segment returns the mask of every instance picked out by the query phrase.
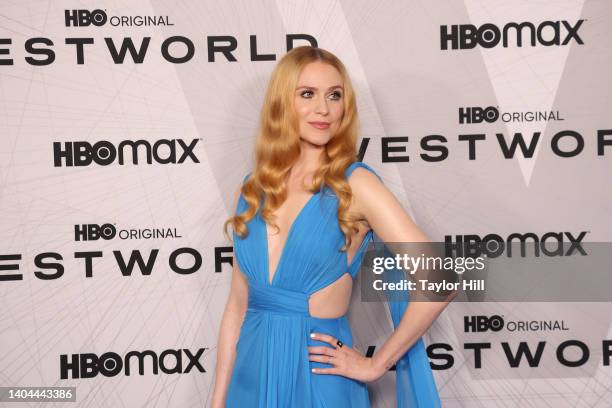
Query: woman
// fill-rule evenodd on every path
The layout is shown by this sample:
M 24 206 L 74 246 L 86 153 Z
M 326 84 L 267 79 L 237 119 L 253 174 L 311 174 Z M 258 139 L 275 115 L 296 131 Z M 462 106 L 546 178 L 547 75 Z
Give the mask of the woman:
M 256 165 L 237 192 L 236 213 L 226 223 L 232 225 L 235 253 L 231 290 L 220 328 L 213 407 L 368 407 L 370 403 L 365 382 L 375 381 L 397 362 L 398 406 L 439 407 L 438 395 L 421 337 L 447 303 L 414 302 L 405 310 L 392 305 L 391 310 L 396 330 L 371 359 L 352 348 L 351 331 L 346 317 L 353 281 L 358 271 L 364 251 L 374 232 L 386 242 L 426 242 L 426 237 L 415 225 L 392 194 L 368 165 L 356 161 L 357 115 L 354 91 L 344 65 L 332 54 L 319 48 L 301 47 L 292 50 L 279 61 L 272 74 L 262 110 L 260 128 L 256 144 Z

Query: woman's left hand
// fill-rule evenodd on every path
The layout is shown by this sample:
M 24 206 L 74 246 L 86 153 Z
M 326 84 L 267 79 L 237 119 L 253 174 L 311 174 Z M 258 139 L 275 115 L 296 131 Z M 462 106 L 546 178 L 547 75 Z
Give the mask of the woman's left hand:
M 308 347 L 309 355 L 309 360 L 332 365 L 334 367 L 326 368 L 313 368 L 313 373 L 318 374 L 331 374 L 340 375 L 363 382 L 369 382 L 374 381 L 381 377 L 386 371 L 383 367 L 376 367 L 374 359 L 365 357 L 355 349 L 341 343 L 338 345 L 338 340 L 329 335 L 317 333 L 313 333 L 310 337 L 316 340 L 329 343 L 332 347 L 322 346 L 314 346 Z

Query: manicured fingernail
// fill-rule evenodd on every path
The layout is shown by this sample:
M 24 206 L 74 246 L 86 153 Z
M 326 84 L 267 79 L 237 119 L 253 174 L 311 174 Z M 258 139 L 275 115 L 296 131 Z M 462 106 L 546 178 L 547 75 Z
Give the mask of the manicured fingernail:
M 317 336 L 313 333 L 311 333 L 310 336 L 311 338 L 315 338 Z
M 314 373 L 316 373 L 316 369 L 314 368 L 313 368 L 310 370 Z

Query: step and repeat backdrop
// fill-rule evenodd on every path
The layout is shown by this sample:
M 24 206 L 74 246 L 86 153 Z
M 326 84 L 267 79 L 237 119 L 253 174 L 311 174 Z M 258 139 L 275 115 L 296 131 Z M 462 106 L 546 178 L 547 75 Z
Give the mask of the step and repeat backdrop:
M 223 237 L 222 224 L 232 212 L 233 193 L 253 165 L 254 142 L 265 86 L 276 61 L 292 47 L 311 44 L 332 51 L 345 62 L 357 91 L 361 127 L 359 158 L 374 168 L 431 240 L 442 242 L 527 240 L 561 242 L 612 242 L 612 28 L 612 3 L 603 0 L 517 1 L 197 1 L 26 1 L 2 2 L 0 10 L 0 386 L 75 387 L 78 407 L 192 407 L 209 405 L 214 382 L 218 330 L 231 279 L 232 244 Z M 467 302 L 451 304 L 424 337 L 444 407 L 609 407 L 612 399 L 612 343 L 610 302 Z M 356 284 L 350 315 L 357 345 L 371 356 L 391 332 L 383 303 L 365 309 Z M 369 386 L 373 407 L 395 407 L 392 372 Z

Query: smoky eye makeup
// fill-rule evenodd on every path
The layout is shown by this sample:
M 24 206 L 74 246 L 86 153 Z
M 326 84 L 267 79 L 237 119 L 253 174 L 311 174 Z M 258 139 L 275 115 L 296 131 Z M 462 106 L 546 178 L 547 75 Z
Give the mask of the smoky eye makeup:
M 342 99 L 342 91 L 338 90 L 334 90 L 328 93 L 326 96 L 332 100 L 338 100 Z M 314 95 L 315 91 L 311 89 L 304 89 L 299 92 L 300 96 L 304 98 L 311 99 Z
M 312 97 L 313 93 L 313 91 L 311 90 L 304 90 L 300 92 L 300 96 L 305 97 L 303 98 L 308 98 Z

